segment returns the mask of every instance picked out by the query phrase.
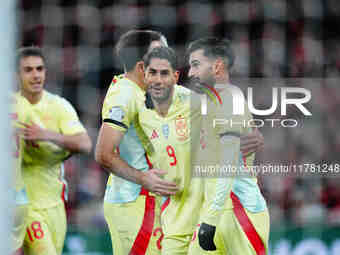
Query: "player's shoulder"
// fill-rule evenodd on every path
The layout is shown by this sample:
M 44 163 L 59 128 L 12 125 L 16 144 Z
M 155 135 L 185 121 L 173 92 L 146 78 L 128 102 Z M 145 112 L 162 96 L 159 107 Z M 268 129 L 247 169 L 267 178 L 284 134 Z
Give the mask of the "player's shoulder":
M 68 100 L 61 96 L 47 91 L 44 91 L 44 95 L 43 98 L 45 102 L 45 103 L 54 108 L 54 111 L 59 111 L 60 113 L 69 112 L 73 112 L 75 111 L 73 106 L 72 105 Z
M 130 102 L 136 102 L 141 100 L 139 99 L 144 99 L 144 92 L 139 88 L 137 84 L 135 84 L 130 80 L 126 78 L 120 78 L 122 79 L 117 79 L 116 82 L 112 82 L 112 83 L 108 89 L 107 94 L 106 94 L 103 106 L 105 109 L 109 109 L 113 106 L 117 106 L 126 107 L 132 103 Z
M 247 102 L 247 100 L 242 93 L 242 92 L 237 86 L 232 84 L 228 84 L 228 85 L 221 96 L 223 99 L 223 104 L 226 104 L 233 109 L 234 105 L 234 102 L 238 103 L 242 103 L 244 105 L 240 105 L 244 110 L 242 115 L 243 119 L 252 119 L 252 115 L 249 109 Z M 245 100 L 241 100 L 242 97 Z
M 179 103 L 185 103 L 190 101 L 190 98 L 192 94 L 192 91 L 185 87 L 181 85 L 176 84 L 175 87 L 175 93 L 178 99 Z
M 187 88 L 182 85 L 178 84 L 176 84 L 175 87 L 175 91 L 177 91 L 177 93 L 187 94 L 189 95 L 191 94 L 191 90 Z
M 62 104 L 69 101 L 66 100 L 66 99 L 61 96 L 50 92 L 45 90 L 43 93 L 44 93 L 42 100 L 45 100 L 43 101 L 48 102 L 54 104 Z
M 20 92 L 16 92 L 11 94 L 10 95 L 10 101 L 12 109 L 12 110 L 19 111 L 27 111 L 29 108 L 30 103 L 29 102 L 24 96 L 22 96 Z
M 10 94 L 10 100 L 11 104 L 15 105 L 25 101 L 25 98 L 23 97 L 19 91 L 15 92 Z
M 222 90 L 218 92 L 219 96 L 221 97 L 222 103 L 232 103 L 233 95 L 234 92 L 233 91 L 234 85 L 226 85 L 226 87 Z
M 15 92 L 10 94 L 9 95 L 10 103 L 12 108 L 14 107 L 18 107 L 17 106 L 21 99 L 20 98 L 20 94 L 19 92 Z
M 108 95 L 115 94 L 123 95 L 127 95 L 131 96 L 135 94 L 135 93 L 138 89 L 138 85 L 136 84 L 132 81 L 124 77 L 119 76 L 121 77 L 117 78 L 114 78 L 110 85 L 110 86 L 107 93 Z

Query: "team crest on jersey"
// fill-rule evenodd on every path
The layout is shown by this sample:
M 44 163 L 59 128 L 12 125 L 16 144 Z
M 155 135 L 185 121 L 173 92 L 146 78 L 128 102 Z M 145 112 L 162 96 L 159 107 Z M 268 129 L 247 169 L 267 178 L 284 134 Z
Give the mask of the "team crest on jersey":
M 183 141 L 187 139 L 188 137 L 188 129 L 187 120 L 181 115 L 180 115 L 176 117 L 175 122 L 176 133 L 178 137 L 178 140 Z
M 163 124 L 162 127 L 162 132 L 166 139 L 168 139 L 169 133 L 169 125 L 167 124 Z

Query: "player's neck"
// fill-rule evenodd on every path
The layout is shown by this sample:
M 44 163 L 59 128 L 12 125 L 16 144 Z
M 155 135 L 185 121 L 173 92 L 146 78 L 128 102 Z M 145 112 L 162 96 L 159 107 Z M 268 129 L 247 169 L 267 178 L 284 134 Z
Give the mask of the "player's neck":
M 224 77 L 217 78 L 216 81 L 215 89 L 219 92 L 225 90 L 227 88 L 227 84 L 229 84 L 229 76 L 222 76 Z
M 36 104 L 41 100 L 43 93 L 43 91 L 42 91 L 38 93 L 30 93 L 23 90 L 21 90 L 21 95 L 27 99 L 31 104 Z
M 139 73 L 133 72 L 129 72 L 125 73 L 125 78 L 129 79 L 130 80 L 136 84 L 144 91 L 146 91 L 147 87 L 145 83 L 141 80 L 138 74 Z
M 172 103 L 173 96 L 173 92 L 172 92 L 167 100 L 166 100 L 159 102 L 153 99 L 153 103 L 158 114 L 163 117 L 166 117 L 168 113 L 170 107 Z

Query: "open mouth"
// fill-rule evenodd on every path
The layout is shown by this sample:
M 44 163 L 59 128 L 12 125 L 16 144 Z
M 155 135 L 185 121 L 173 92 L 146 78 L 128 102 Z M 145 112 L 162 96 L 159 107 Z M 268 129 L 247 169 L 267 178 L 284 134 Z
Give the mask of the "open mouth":
M 152 87 L 153 94 L 154 93 L 159 94 L 164 90 L 160 87 Z
M 30 84 L 32 88 L 40 88 L 42 86 L 41 82 L 34 82 L 36 83 L 32 83 Z

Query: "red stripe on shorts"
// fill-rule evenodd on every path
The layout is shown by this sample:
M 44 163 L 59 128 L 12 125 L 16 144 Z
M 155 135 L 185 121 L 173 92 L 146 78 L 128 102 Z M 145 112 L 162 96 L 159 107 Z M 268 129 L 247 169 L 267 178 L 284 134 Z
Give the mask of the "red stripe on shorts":
M 266 254 L 265 247 L 263 242 L 249 218 L 246 213 L 246 212 L 239 199 L 232 191 L 230 195 L 233 203 L 233 210 L 240 224 L 248 239 L 252 245 L 257 255 L 264 255 Z
M 153 229 L 155 216 L 155 198 L 154 196 L 150 196 L 148 192 L 146 194 L 145 206 L 143 222 L 132 247 L 129 253 L 129 255 L 143 255 L 146 253 Z M 143 189 L 142 189 L 143 193 L 147 190 Z

